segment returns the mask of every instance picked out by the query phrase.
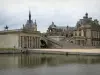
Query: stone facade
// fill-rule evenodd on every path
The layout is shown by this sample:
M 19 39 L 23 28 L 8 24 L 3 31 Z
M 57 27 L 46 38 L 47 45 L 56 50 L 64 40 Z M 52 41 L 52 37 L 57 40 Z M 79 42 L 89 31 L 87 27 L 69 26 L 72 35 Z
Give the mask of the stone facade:
M 8 31 L 6 32 L 0 32 L 0 40 L 1 44 L 0 42 L 0 48 L 40 48 L 40 36 L 35 34 L 32 34 L 31 32 L 31 34 L 18 31 L 14 31 L 10 32 Z
M 18 35 L 14 34 L 0 34 L 0 48 L 18 48 Z
M 36 19 L 34 23 L 33 22 L 31 19 L 31 14 L 29 11 L 29 21 L 28 19 L 25 25 L 23 25 L 23 29 L 8 30 L 0 31 L 0 40 L 1 44 L 0 42 L 0 48 L 40 48 L 40 43 L 41 45 L 40 41 L 41 39 L 40 37 L 40 33 L 41 32 L 37 31 L 37 26 Z
M 89 19 L 88 14 L 87 12 L 84 17 L 82 18 L 84 19 L 81 19 L 77 22 L 76 27 L 76 28 L 73 33 L 73 43 L 84 46 L 100 46 L 100 27 L 99 23 L 97 19 L 93 20 L 92 20 L 91 16 Z
M 47 35 L 52 36 L 64 36 L 69 37 L 73 35 L 73 31 L 74 27 L 64 26 L 56 26 L 53 21 L 52 23 L 49 27 L 47 31 Z
M 21 33 L 19 37 L 19 47 L 22 48 L 32 48 L 30 49 L 36 48 L 40 48 L 40 36 L 35 34 L 33 34 Z

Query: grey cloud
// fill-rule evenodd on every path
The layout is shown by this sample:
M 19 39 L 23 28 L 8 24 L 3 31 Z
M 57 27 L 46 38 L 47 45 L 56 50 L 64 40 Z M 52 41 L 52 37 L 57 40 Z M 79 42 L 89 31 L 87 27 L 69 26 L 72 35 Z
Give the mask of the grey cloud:
M 90 17 L 93 17 L 93 19 L 98 19 L 100 22 L 100 12 L 99 14 L 100 10 L 100 0 L 0 0 L 0 29 L 1 29 L 7 24 L 12 29 L 21 28 L 24 23 L 25 25 L 27 18 L 28 20 L 28 14 L 29 8 L 30 8 L 32 15 L 33 22 L 36 18 L 37 19 L 38 29 L 38 30 L 42 31 L 42 32 L 46 30 L 51 23 L 53 21 L 54 21 L 56 25 L 60 25 L 65 26 L 63 25 L 67 26 L 65 25 L 75 26 L 77 21 L 84 16 L 85 13 L 88 12 Z

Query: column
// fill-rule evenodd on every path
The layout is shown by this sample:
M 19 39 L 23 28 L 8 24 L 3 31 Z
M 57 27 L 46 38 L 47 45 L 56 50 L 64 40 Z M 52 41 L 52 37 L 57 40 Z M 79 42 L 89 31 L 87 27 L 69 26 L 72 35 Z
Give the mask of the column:
M 24 48 L 24 36 L 22 36 L 22 48 Z
M 32 43 L 31 39 L 31 35 L 30 37 L 30 49 L 32 44 L 31 41 Z
M 84 36 L 84 32 L 85 31 L 81 30 L 81 36 Z
M 36 48 L 36 37 L 34 37 L 34 48 Z
M 28 39 L 29 43 L 28 44 L 30 49 L 30 36 L 28 36 Z
M 29 40 L 28 35 L 27 37 L 27 43 L 26 41 L 27 45 L 27 48 L 29 48 L 29 44 L 28 46 Z
M 39 49 L 41 45 L 40 40 L 40 36 L 39 38 Z
M 24 47 L 26 47 L 26 36 L 24 36 Z
M 38 47 L 38 36 L 37 38 L 37 49 Z
M 38 44 L 37 40 L 38 40 L 36 36 L 36 48 L 38 48 Z
M 34 43 L 34 36 L 33 39 L 33 49 L 35 44 Z
M 20 36 L 20 45 L 22 49 L 22 36 Z
M 21 37 L 19 35 L 18 45 L 20 49 L 21 47 Z
M 28 49 L 28 36 L 26 36 L 26 46 Z
M 37 38 L 37 49 L 38 47 L 38 36 Z
M 29 36 L 29 48 L 31 48 L 31 36 Z
M 31 46 L 32 49 L 32 35 L 30 38 Z
M 30 38 L 31 45 L 31 49 L 33 44 L 32 40 L 32 36 L 30 37 L 31 39 Z
M 39 37 L 38 38 L 38 48 L 40 48 L 40 44 L 39 46 L 40 42 Z
M 25 46 L 25 42 L 24 37 L 26 36 L 23 36 L 23 49 Z
M 37 49 L 37 36 L 35 40 L 36 46 Z

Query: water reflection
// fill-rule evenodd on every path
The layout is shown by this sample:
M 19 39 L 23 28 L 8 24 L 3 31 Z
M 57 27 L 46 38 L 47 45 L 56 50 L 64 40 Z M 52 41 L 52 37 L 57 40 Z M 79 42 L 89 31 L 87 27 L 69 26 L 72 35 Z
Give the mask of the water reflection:
M 53 55 L 39 54 L 33 54 L 29 55 L 23 54 L 22 55 L 20 54 L 18 55 L 0 55 L 0 68 L 5 68 L 20 67 L 39 67 L 43 65 L 50 66 L 57 66 L 67 64 L 96 64 L 100 63 L 100 56 L 85 56 L 71 55 L 66 56 L 64 55 Z

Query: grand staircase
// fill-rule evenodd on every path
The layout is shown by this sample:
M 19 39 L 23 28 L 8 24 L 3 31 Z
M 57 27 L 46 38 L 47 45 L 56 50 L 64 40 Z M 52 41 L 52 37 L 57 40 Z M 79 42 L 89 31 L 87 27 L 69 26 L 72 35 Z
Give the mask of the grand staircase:
M 78 45 L 70 42 L 70 38 L 65 38 L 59 41 L 57 41 L 48 37 L 42 37 L 46 40 L 48 40 L 46 41 L 50 44 L 48 44 L 49 48 L 54 48 L 67 49 L 90 49 L 91 48 L 92 49 L 96 47 L 91 47 Z
M 63 47 L 61 48 L 66 49 L 92 49 L 96 47 L 91 46 L 83 46 L 75 44 L 70 42 L 70 38 L 66 38 L 60 41 L 62 43 Z
M 78 49 L 76 48 L 81 48 L 83 47 L 70 42 L 70 38 L 66 38 L 60 41 L 62 43 L 63 47 L 61 48 L 65 49 L 67 48 L 70 49 L 74 48 Z

